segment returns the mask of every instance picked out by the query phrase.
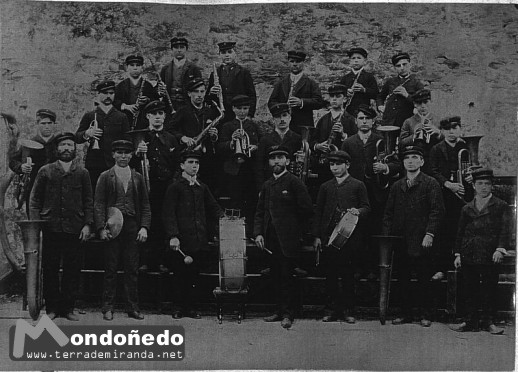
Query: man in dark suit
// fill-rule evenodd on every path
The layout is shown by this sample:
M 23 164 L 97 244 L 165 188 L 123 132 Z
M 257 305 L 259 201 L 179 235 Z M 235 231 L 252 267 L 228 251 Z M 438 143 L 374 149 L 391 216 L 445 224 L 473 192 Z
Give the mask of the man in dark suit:
M 290 128 L 297 133 L 301 133 L 300 126 L 314 126 L 313 115 L 313 110 L 317 110 L 324 107 L 325 103 L 322 97 L 320 88 L 317 82 L 307 76 L 303 71 L 306 54 L 300 51 L 288 51 L 288 60 L 290 68 L 290 73 L 279 80 L 274 86 L 268 102 L 269 107 L 279 103 L 287 103 L 291 109 L 291 117 Z
M 173 57 L 172 61 L 161 69 L 160 74 L 161 79 L 165 83 L 174 108 L 177 111 L 184 105 L 190 101 L 187 93 L 187 86 L 189 82 L 197 78 L 202 78 L 202 74 L 201 70 L 194 62 L 187 59 L 187 54 L 189 45 L 187 39 L 183 37 L 174 37 L 170 40 Z
M 329 166 L 334 178 L 321 185 L 318 193 L 312 232 L 314 239 L 313 245 L 315 249 L 324 251 L 323 259 L 326 273 L 326 284 L 327 294 L 330 301 L 327 307 L 323 322 L 335 321 L 343 317 L 347 323 L 356 323 L 353 314 L 355 302 L 354 285 L 354 268 L 360 260 L 364 259 L 364 253 L 360 251 L 363 241 L 363 232 L 361 226 L 365 223 L 370 210 L 365 184 L 349 175 L 348 170 L 351 160 L 349 154 L 341 150 L 331 152 L 328 156 Z M 358 225 L 343 247 L 338 249 L 330 245 L 329 238 L 333 230 L 340 220 L 341 214 L 349 212 L 359 217 Z M 343 293 L 340 293 L 339 278 L 341 278 Z
M 411 64 L 409 54 L 403 52 L 397 54 L 392 57 L 392 63 L 397 71 L 397 76 L 389 78 L 383 85 L 377 99 L 377 107 L 379 112 L 383 113 L 382 125 L 394 125 L 398 127 L 402 127 L 404 121 L 413 115 L 414 106 L 410 98 L 417 91 L 424 88 L 423 83 L 417 79 L 415 75 L 411 73 Z
M 358 47 L 353 47 L 346 52 L 350 60 L 351 71 L 344 76 L 340 81 L 340 84 L 344 85 L 346 88 L 348 102 L 346 110 L 352 115 L 354 115 L 359 106 L 362 105 L 370 106 L 372 100 L 376 100 L 379 91 L 376 79 L 372 73 L 365 70 L 365 66 L 367 62 L 368 53 L 364 48 Z
M 428 328 L 431 324 L 431 306 L 432 294 L 430 284 L 430 279 L 433 273 L 433 268 L 431 264 L 431 254 L 437 247 L 436 239 L 444 213 L 444 206 L 440 187 L 436 180 L 420 171 L 424 162 L 422 148 L 415 146 L 409 146 L 402 153 L 406 177 L 395 182 L 391 187 L 383 219 L 382 235 L 403 236 L 403 244 L 395 250 L 394 263 L 398 270 L 402 296 L 402 315 L 393 320 L 393 324 L 407 323 L 412 321 L 411 310 L 411 299 L 415 299 L 416 305 L 420 307 L 420 325 Z M 411 271 L 415 271 L 417 275 L 417 292 L 413 297 L 410 288 Z
M 51 319 L 62 316 L 72 321 L 79 321 L 78 316 L 73 311 L 78 290 L 80 273 L 80 243 L 86 241 L 92 232 L 93 218 L 93 195 L 88 171 L 73 161 L 76 155 L 75 137 L 73 133 L 66 133 L 56 136 L 55 141 L 58 160 L 41 168 L 36 177 L 30 200 L 30 219 L 48 221 L 43 227 L 43 255 L 42 259 L 43 271 L 44 295 L 47 314 Z M 63 274 L 60 281 L 60 263 L 62 259 Z
M 269 162 L 274 175 L 263 185 L 259 195 L 254 224 L 254 233 L 256 245 L 270 253 L 272 266 L 271 271 L 278 308 L 277 312 L 264 320 L 268 322 L 281 321 L 281 326 L 287 329 L 291 327 L 297 305 L 298 292 L 296 288 L 297 284 L 292 274 L 295 267 L 295 261 L 299 253 L 301 236 L 305 226 L 313 213 L 311 200 L 306 188 L 300 179 L 288 172 L 286 168 L 289 163 L 289 150 L 282 146 L 273 146 L 268 153 Z
M 218 102 L 218 95 L 221 94 L 223 98 L 223 104 L 225 108 L 225 112 L 224 123 L 234 119 L 235 115 L 232 109 L 232 99 L 237 95 L 245 95 L 249 97 L 250 101 L 250 107 L 248 115 L 250 119 L 254 117 L 256 109 L 256 92 L 252 77 L 248 69 L 236 63 L 236 59 L 235 42 L 218 42 L 219 54 L 222 59 L 222 63 L 217 69 L 217 77 L 219 81 L 219 85 L 215 83 L 214 70 L 209 77 L 208 91 L 209 99 Z
M 289 105 L 285 103 L 279 103 L 270 107 L 270 111 L 273 117 L 274 126 L 274 130 L 261 138 L 259 142 L 256 159 L 257 159 L 257 165 L 255 169 L 255 178 L 257 191 L 261 189 L 262 185 L 267 179 L 271 177 L 272 172 L 269 163 L 268 150 L 273 146 L 280 145 L 288 149 L 288 156 L 291 160 L 295 152 L 301 149 L 302 144 L 302 140 L 301 136 L 290 129 L 289 125 L 291 118 Z
M 97 86 L 97 101 L 98 105 L 95 110 L 85 113 L 80 122 L 79 127 L 76 132 L 76 142 L 80 144 L 88 141 L 88 145 L 85 162 L 85 167 L 89 172 L 92 184 L 92 188 L 95 189 L 100 174 L 111 167 L 115 164 L 111 147 L 113 141 L 123 139 L 130 140 L 131 138 L 124 133 L 129 132 L 129 122 L 127 116 L 115 108 L 113 105 L 115 90 L 115 83 L 110 80 L 101 82 Z M 97 129 L 94 124 L 94 119 L 97 124 Z
M 102 304 L 103 319 L 109 321 L 113 320 L 113 310 L 115 298 L 119 262 L 122 258 L 124 271 L 124 285 L 128 316 L 141 321 L 145 317 L 140 313 L 138 301 L 138 274 L 139 254 L 137 243 L 144 243 L 147 239 L 151 221 L 151 215 L 148 194 L 142 175 L 133 170 L 129 166 L 133 151 L 133 143 L 125 140 L 118 140 L 111 143 L 112 155 L 115 161 L 115 165 L 100 175 L 96 188 L 94 206 L 94 215 L 95 225 L 101 240 L 107 241 L 104 251 L 105 268 Z M 106 229 L 107 214 L 109 207 L 114 207 L 120 210 L 124 221 L 119 235 L 113 239 L 110 231 Z
M 126 69 L 128 77 L 116 85 L 115 89 L 115 93 L 113 102 L 113 106 L 126 115 L 132 129 L 142 129 L 147 127 L 143 110 L 144 106 L 151 101 L 157 100 L 161 97 L 153 85 L 144 79 L 142 73 L 144 60 L 142 56 L 136 55 L 129 55 L 125 61 Z

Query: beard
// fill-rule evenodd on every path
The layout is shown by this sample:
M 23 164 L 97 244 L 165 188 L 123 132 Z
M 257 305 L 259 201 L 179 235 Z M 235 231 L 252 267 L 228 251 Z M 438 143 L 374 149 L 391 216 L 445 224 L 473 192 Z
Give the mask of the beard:
M 57 158 L 62 161 L 64 162 L 68 162 L 72 161 L 75 157 L 76 155 L 76 151 L 74 150 L 72 151 L 66 150 L 62 151 L 58 151 L 57 154 Z

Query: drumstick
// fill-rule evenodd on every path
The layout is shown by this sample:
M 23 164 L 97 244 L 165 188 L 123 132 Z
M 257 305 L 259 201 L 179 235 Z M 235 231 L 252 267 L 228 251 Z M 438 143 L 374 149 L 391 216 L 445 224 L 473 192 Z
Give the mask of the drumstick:
M 262 249 L 271 255 L 273 254 L 272 251 L 271 251 L 265 247 Z
M 184 259 L 184 263 L 188 265 L 192 263 L 193 262 L 193 258 L 192 257 L 187 255 L 178 247 L 178 249 L 177 250 L 183 255 Z

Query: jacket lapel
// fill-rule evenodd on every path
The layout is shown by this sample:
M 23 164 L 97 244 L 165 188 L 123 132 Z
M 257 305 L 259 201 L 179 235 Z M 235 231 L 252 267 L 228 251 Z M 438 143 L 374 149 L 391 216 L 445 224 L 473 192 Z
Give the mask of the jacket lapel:
M 308 79 L 306 75 L 304 73 L 295 85 L 293 89 L 293 96 L 296 96 L 297 94 L 302 88 L 306 83 L 306 82 Z

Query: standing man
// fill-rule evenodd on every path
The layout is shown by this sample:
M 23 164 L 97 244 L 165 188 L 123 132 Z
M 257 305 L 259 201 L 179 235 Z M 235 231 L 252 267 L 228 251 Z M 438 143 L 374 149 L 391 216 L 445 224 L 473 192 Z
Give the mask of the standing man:
M 279 80 L 274 86 L 268 102 L 269 107 L 279 103 L 287 103 L 291 110 L 291 117 L 290 128 L 300 135 L 301 132 L 300 126 L 314 126 L 313 114 L 313 110 L 318 110 L 326 105 L 322 97 L 320 88 L 317 82 L 307 76 L 303 71 L 306 58 L 306 53 L 299 51 L 288 51 L 288 60 L 290 69 L 290 73 Z
M 378 111 L 383 114 L 382 125 L 393 125 L 401 127 L 406 119 L 412 116 L 414 107 L 410 97 L 419 90 L 424 88 L 423 83 L 417 79 L 415 75 L 411 73 L 411 65 L 409 53 L 400 52 L 392 57 L 392 63 L 397 71 L 397 76 L 389 78 L 384 84 L 378 96 L 377 101 Z
M 297 306 L 298 291 L 296 281 L 292 275 L 295 267 L 295 262 L 300 250 L 300 240 L 302 235 L 303 227 L 311 217 L 313 213 L 311 200 L 306 188 L 300 179 L 288 172 L 286 168 L 290 161 L 288 149 L 282 146 L 273 146 L 268 153 L 269 162 L 274 175 L 262 186 L 257 207 L 254 224 L 254 231 L 256 246 L 272 254 L 271 271 L 278 308 L 275 314 L 264 319 L 266 322 L 280 321 L 283 328 L 289 329 L 292 324 Z
M 365 66 L 367 62 L 368 53 L 364 48 L 358 47 L 353 47 L 346 52 L 350 60 L 351 71 L 344 76 L 339 82 L 347 88 L 347 112 L 353 116 L 360 105 L 366 105 L 370 107 L 371 101 L 376 99 L 379 91 L 376 79 L 373 74 L 365 70 Z
M 187 38 L 181 37 L 173 37 L 170 41 L 173 57 L 172 61 L 161 69 L 160 74 L 161 79 L 165 83 L 174 108 L 177 111 L 189 101 L 187 91 L 187 86 L 189 82 L 197 78 L 202 78 L 202 73 L 200 68 L 193 62 L 187 59 L 187 54 L 189 46 Z
M 99 83 L 97 86 L 97 106 L 95 110 L 88 112 L 82 117 L 79 127 L 76 132 L 76 142 L 80 144 L 88 141 L 85 166 L 89 172 L 92 184 L 92 188 L 95 189 L 100 174 L 114 165 L 114 160 L 111 147 L 113 141 L 123 139 L 131 139 L 125 133 L 129 131 L 129 122 L 127 116 L 118 110 L 113 106 L 113 102 L 115 93 L 115 83 L 110 80 Z
M 124 288 L 127 305 L 127 313 L 130 318 L 141 320 L 145 317 L 140 313 L 138 301 L 138 270 L 139 258 L 138 243 L 144 243 L 147 239 L 151 218 L 148 196 L 143 177 L 128 166 L 132 157 L 133 147 L 132 141 L 118 140 L 111 143 L 112 155 L 115 161 L 115 165 L 100 175 L 95 193 L 94 212 L 95 225 L 101 239 L 107 242 L 104 251 L 105 268 L 102 307 L 103 319 L 109 321 L 113 320 L 113 310 L 116 291 L 117 275 L 120 260 L 122 259 L 124 272 Z M 122 213 L 124 223 L 120 234 L 114 239 L 105 227 L 108 218 L 107 213 L 109 207 L 118 208 Z
M 48 222 L 43 227 L 43 257 L 42 257 L 44 293 L 47 314 L 52 320 L 61 315 L 72 321 L 79 321 L 78 316 L 73 311 L 79 285 L 80 269 L 80 243 L 86 241 L 92 232 L 91 227 L 93 223 L 93 194 L 88 171 L 73 161 L 76 155 L 76 148 L 75 137 L 73 133 L 65 133 L 56 136 L 55 141 L 58 160 L 41 168 L 37 175 L 31 195 L 30 204 L 30 219 L 43 220 Z M 59 273 L 62 259 L 63 271 L 61 281 Z
M 412 322 L 411 308 L 413 304 L 420 307 L 420 325 L 428 328 L 431 324 L 431 306 L 432 294 L 430 286 L 430 279 L 433 273 L 433 268 L 431 264 L 433 250 L 437 249 L 436 237 L 444 214 L 444 206 L 440 187 L 436 180 L 420 171 L 424 163 L 422 148 L 415 146 L 409 146 L 402 153 L 406 177 L 395 182 L 391 187 L 383 219 L 383 235 L 403 236 L 402 245 L 395 250 L 394 257 L 394 262 L 398 270 L 402 296 L 402 316 L 395 318 L 392 323 L 397 325 Z M 415 271 L 417 275 L 417 290 L 413 297 L 410 288 L 411 271 Z M 414 297 L 416 304 L 410 303 Z
M 36 122 L 37 134 L 30 139 L 40 144 L 44 147 L 40 149 L 29 149 L 29 155 L 32 161 L 32 165 L 24 162 L 23 155 L 23 150 L 21 146 L 14 151 L 10 152 L 9 161 L 9 168 L 21 178 L 24 175 L 30 175 L 30 181 L 26 188 L 26 194 L 22 196 L 24 201 L 27 201 L 26 206 L 27 213 L 29 216 L 29 206 L 28 199 L 37 174 L 39 170 L 43 165 L 55 161 L 54 146 L 55 146 L 54 137 L 56 118 L 56 114 L 52 111 L 48 109 L 39 109 L 36 114 Z
M 475 191 L 475 198 L 462 208 L 456 240 L 454 267 L 462 269 L 466 299 L 467 320 L 458 325 L 451 326 L 451 329 L 458 332 L 479 331 L 479 314 L 478 309 L 482 308 L 483 320 L 482 328 L 495 335 L 502 334 L 504 330 L 495 326 L 494 321 L 496 313 L 495 307 L 499 274 L 499 268 L 507 249 L 511 246 L 512 215 L 507 203 L 492 195 L 493 173 L 492 169 L 483 168 L 475 170 L 472 174 Z
M 194 293 L 193 286 L 196 284 L 199 272 L 200 250 L 209 243 L 210 231 L 215 230 L 208 226 L 222 216 L 223 212 L 212 195 L 208 187 L 197 179 L 201 155 L 195 151 L 185 151 L 182 155 L 180 166 L 182 170 L 181 176 L 168 188 L 165 196 L 162 216 L 166 235 L 170 246 L 175 252 L 173 259 L 173 270 L 175 274 L 175 283 L 174 287 L 175 297 L 181 307 L 172 313 L 172 317 L 178 319 L 185 317 L 200 319 L 200 315 L 193 307 Z M 185 262 L 180 250 L 193 259 L 191 263 Z
M 210 75 L 209 80 L 208 90 L 211 100 L 218 102 L 218 95 L 222 94 L 223 100 L 223 104 L 225 108 L 225 115 L 224 122 L 230 121 L 234 119 L 235 115 L 232 109 L 232 99 L 237 95 L 245 95 L 249 97 L 250 101 L 250 106 L 248 116 L 251 120 L 254 117 L 256 109 L 256 100 L 257 102 L 256 91 L 250 71 L 236 63 L 236 59 L 235 42 L 218 42 L 219 54 L 222 60 L 222 64 L 217 69 L 219 85 L 215 84 L 214 70 Z
M 291 118 L 289 105 L 285 103 L 278 103 L 270 107 L 270 111 L 273 117 L 274 126 L 274 130 L 262 137 L 259 143 L 257 154 L 257 161 L 255 181 L 257 190 L 261 189 L 262 185 L 272 174 L 271 167 L 269 164 L 268 150 L 273 146 L 277 145 L 282 146 L 288 149 L 288 158 L 292 158 L 294 153 L 301 149 L 302 144 L 302 140 L 301 136 L 290 129 L 289 125 Z
M 160 99 L 157 89 L 149 82 L 144 80 L 143 71 L 143 66 L 144 60 L 142 56 L 136 55 L 131 55 L 126 58 L 125 62 L 126 70 L 128 77 L 116 85 L 113 105 L 120 111 L 125 113 L 132 129 L 142 129 L 146 127 L 143 111 L 144 106 L 151 101 Z
M 348 170 L 351 160 L 350 155 L 343 151 L 333 151 L 328 156 L 330 170 L 334 178 L 321 185 L 318 194 L 312 232 L 314 236 L 313 246 L 317 250 L 324 250 L 327 295 L 330 300 L 323 321 L 328 322 L 335 321 L 342 318 L 348 323 L 356 323 L 353 314 L 355 302 L 354 285 L 354 270 L 359 261 L 365 258 L 365 252 L 360 252 L 363 241 L 363 234 L 361 226 L 366 222 L 366 218 L 370 211 L 369 201 L 367 195 L 367 191 L 363 183 L 349 175 Z M 358 225 L 343 247 L 339 249 L 329 245 L 330 234 L 340 220 L 341 213 L 349 212 L 359 217 Z M 339 278 L 341 278 L 343 293 L 340 292 Z

